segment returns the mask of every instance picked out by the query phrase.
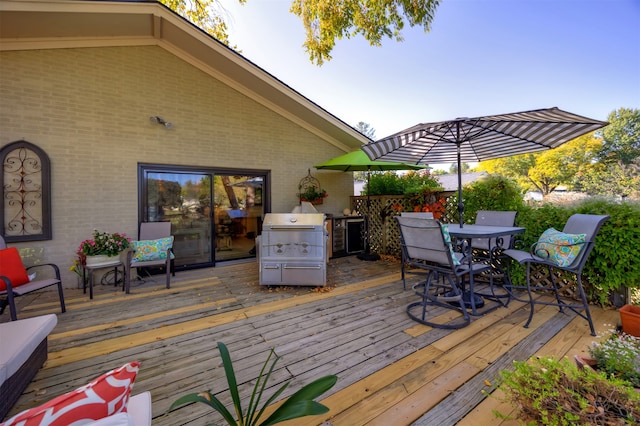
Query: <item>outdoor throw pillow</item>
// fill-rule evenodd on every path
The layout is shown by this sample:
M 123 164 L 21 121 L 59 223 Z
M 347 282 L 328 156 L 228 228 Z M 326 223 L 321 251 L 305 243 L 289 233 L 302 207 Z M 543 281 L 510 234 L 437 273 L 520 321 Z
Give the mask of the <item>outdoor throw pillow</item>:
M 584 246 L 586 239 L 586 234 L 570 234 L 559 231 L 553 228 L 549 228 L 541 235 L 535 247 L 535 254 L 540 257 L 548 260 L 561 267 L 565 267 L 571 265 Z
M 441 225 L 444 238 L 446 243 L 449 247 L 451 253 L 452 261 L 453 259 L 453 264 L 457 266 L 461 264 L 458 255 L 453 249 L 451 236 L 448 229 L 448 225 Z
M 54 399 L 38 407 L 23 411 L 7 421 L 3 426 L 63 426 L 89 424 L 94 421 L 122 412 L 126 412 L 126 407 L 133 384 L 139 369 L 139 362 L 132 362 L 106 373 L 88 384 Z
M 18 251 L 15 247 L 5 248 L 0 250 L 0 276 L 5 276 L 10 280 L 12 287 L 17 287 L 29 282 L 29 278 Z M 6 290 L 6 284 L 4 280 L 0 280 L 0 291 Z
M 133 241 L 132 246 L 135 251 L 133 259 L 134 262 L 139 262 L 161 260 L 167 259 L 167 250 L 171 248 L 175 237 L 171 236 L 155 240 L 149 240 Z M 171 253 L 171 258 L 173 258 L 173 254 Z

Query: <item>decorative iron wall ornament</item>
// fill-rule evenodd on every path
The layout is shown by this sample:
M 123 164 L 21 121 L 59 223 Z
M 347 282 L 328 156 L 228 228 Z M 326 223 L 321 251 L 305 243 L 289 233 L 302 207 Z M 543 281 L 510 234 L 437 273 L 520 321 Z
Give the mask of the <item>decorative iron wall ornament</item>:
M 0 216 L 1 232 L 7 242 L 50 240 L 52 235 L 51 224 L 51 214 L 50 162 L 46 153 L 42 149 L 27 141 L 21 140 L 4 146 L 0 151 L 0 158 L 2 162 L 2 173 L 0 173 L 0 188 L 2 188 L 2 205 L 0 209 Z

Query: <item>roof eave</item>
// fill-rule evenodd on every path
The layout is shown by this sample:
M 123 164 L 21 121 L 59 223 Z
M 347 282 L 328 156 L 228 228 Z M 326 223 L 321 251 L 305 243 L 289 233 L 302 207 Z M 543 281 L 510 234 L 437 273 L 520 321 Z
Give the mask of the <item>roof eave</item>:
M 154 1 L 121 1 L 112 2 L 53 0 L 0 0 L 0 51 L 92 47 L 156 45 L 163 48 L 238 91 L 346 152 L 369 142 L 368 138 L 278 79 L 161 4 Z

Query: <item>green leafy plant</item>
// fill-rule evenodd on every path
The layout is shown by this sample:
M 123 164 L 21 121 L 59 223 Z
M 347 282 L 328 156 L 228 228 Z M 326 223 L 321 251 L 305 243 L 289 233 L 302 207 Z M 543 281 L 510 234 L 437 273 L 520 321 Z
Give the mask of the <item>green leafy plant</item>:
M 518 419 L 534 425 L 568 425 L 579 424 L 583 425 L 608 424 L 638 424 L 640 420 L 640 393 L 636 392 L 627 382 L 589 369 L 581 369 L 565 358 L 559 360 L 545 357 L 531 360 L 514 362 L 514 370 L 501 370 L 502 384 L 508 402 L 520 408 Z M 493 412 L 498 417 L 506 417 L 498 412 Z
M 441 191 L 443 189 L 438 180 L 427 170 L 422 170 L 418 171 L 409 171 L 403 174 L 397 174 L 393 171 L 379 172 L 372 172 L 368 183 L 363 190 L 363 195 L 366 195 L 368 190 L 370 190 L 370 195 L 403 195 L 413 192 L 418 192 L 422 190 Z
M 628 381 L 635 387 L 640 387 L 640 339 L 624 333 L 613 333 L 601 343 L 594 343 L 587 348 L 590 356 L 596 360 L 596 364 L 595 368 L 617 378 Z
M 268 381 L 279 358 L 272 349 L 260 372 L 252 392 L 247 409 L 243 410 L 239 393 L 238 386 L 231 358 L 228 349 L 222 342 L 217 342 L 235 411 L 236 417 L 224 406 L 220 400 L 209 391 L 185 395 L 176 400 L 169 409 L 171 411 L 189 403 L 200 402 L 209 406 L 222 415 L 228 424 L 234 426 L 266 426 L 305 416 L 323 414 L 329 411 L 327 407 L 313 400 L 331 388 L 337 381 L 337 376 L 331 375 L 322 377 L 304 386 L 285 400 L 266 420 L 259 422 L 266 409 L 288 387 L 289 381 L 283 385 L 260 407 L 259 406 Z
M 465 223 L 473 223 L 478 210 L 519 211 L 525 204 L 522 190 L 515 181 L 500 175 L 494 175 L 492 174 L 464 186 L 463 191 L 463 199 L 465 208 L 464 215 Z
M 325 190 L 312 185 L 309 185 L 304 188 L 304 191 L 300 186 L 298 196 L 300 200 L 305 201 L 312 202 L 316 200 L 321 199 L 328 197 L 328 193 Z
M 640 251 L 636 249 L 640 244 L 640 203 L 634 202 L 618 203 L 600 199 L 591 199 L 570 205 L 557 205 L 546 203 L 537 208 L 527 207 L 518 210 L 516 224 L 526 228 L 526 232 L 521 236 L 518 248 L 527 250 L 547 228 L 562 229 L 570 216 L 575 213 L 609 215 L 610 219 L 603 224 L 596 238 L 594 249 L 590 255 L 582 275 L 583 285 L 590 301 L 604 306 L 609 303 L 609 295 L 614 291 L 621 288 L 640 288 L 640 269 L 636 266 L 640 264 Z M 513 263 L 511 270 L 513 281 L 524 282 L 525 267 Z M 575 277 L 569 276 L 567 281 L 575 281 Z

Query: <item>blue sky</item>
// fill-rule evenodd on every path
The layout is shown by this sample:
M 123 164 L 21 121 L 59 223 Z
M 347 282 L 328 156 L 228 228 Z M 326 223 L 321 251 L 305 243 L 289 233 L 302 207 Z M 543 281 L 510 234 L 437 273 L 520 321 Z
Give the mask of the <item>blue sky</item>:
M 222 4 L 229 14 L 230 40 L 245 57 L 353 127 L 361 120 L 375 128 L 375 138 L 381 138 L 418 123 L 553 107 L 559 108 L 595 119 L 606 120 L 609 113 L 621 107 L 640 108 L 640 0 L 443 0 L 437 10 L 431 32 L 426 33 L 420 28 L 405 28 L 401 44 L 386 38 L 382 47 L 372 47 L 361 37 L 339 40 L 332 54 L 333 59 L 321 67 L 311 64 L 303 48 L 304 32 L 301 21 L 288 11 L 292 0 L 248 0 L 244 6 L 236 5 L 236 1 L 224 0 Z

